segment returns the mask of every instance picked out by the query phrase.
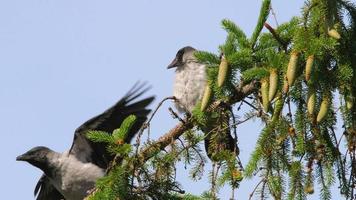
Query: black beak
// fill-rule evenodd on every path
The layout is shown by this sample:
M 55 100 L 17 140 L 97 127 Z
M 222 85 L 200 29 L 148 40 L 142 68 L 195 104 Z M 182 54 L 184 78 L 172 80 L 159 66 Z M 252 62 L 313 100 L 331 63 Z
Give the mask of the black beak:
M 27 161 L 27 156 L 24 154 L 16 157 L 16 161 Z
M 179 64 L 178 59 L 176 58 L 168 65 L 167 69 L 173 68 L 178 66 Z

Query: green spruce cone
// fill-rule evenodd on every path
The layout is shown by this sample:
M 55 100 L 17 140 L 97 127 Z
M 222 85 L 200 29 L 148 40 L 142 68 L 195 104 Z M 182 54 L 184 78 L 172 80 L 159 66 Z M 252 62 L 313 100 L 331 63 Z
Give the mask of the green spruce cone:
M 314 55 L 310 55 L 310 57 L 309 55 L 306 62 L 305 73 L 305 80 L 308 81 L 310 80 L 310 78 L 313 66 L 314 60 Z
M 329 107 L 330 100 L 328 96 L 324 95 L 321 103 L 319 112 L 317 116 L 317 120 L 318 124 L 320 122 L 326 117 Z
M 220 65 L 219 66 L 218 79 L 217 83 L 218 81 L 218 87 L 221 87 L 224 83 L 226 79 L 228 71 L 228 64 L 226 59 L 224 55 L 223 55 L 221 59 Z
M 314 114 L 315 107 L 316 97 L 316 93 L 314 88 L 309 88 L 308 92 L 307 101 L 307 108 L 308 112 L 310 115 Z
M 314 187 L 312 185 L 308 185 L 308 186 L 304 188 L 304 191 L 308 194 L 313 194 L 314 192 Z
M 267 112 L 268 110 L 269 105 L 268 94 L 268 80 L 265 78 L 261 80 L 261 89 L 262 103 L 264 111 Z
M 291 87 L 293 84 L 296 78 L 296 73 L 298 57 L 298 52 L 294 51 L 291 54 L 290 59 L 288 65 L 287 71 L 287 75 L 288 85 Z
M 269 81 L 269 93 L 268 97 L 269 101 L 272 101 L 274 98 L 277 91 L 278 85 L 278 73 L 276 69 L 272 69 L 270 72 Z
M 341 37 L 337 30 L 333 28 L 331 29 L 329 29 L 327 33 L 328 33 L 329 36 L 337 40 L 339 40 Z
M 350 94 L 345 96 L 346 107 L 349 111 L 350 110 L 353 108 L 354 103 L 354 99 L 353 95 Z
M 201 111 L 205 111 L 205 110 L 209 104 L 211 99 L 212 93 L 212 91 L 208 83 L 205 88 L 202 100 L 201 107 Z

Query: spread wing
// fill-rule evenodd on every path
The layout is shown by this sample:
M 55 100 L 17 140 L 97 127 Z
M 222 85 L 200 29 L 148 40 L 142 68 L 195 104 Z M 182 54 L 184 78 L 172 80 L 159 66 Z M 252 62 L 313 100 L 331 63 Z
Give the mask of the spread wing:
M 37 196 L 36 200 L 64 200 L 64 198 L 61 194 L 52 184 L 48 178 L 45 174 L 43 174 L 36 185 L 34 192 L 34 195 Z
M 138 118 L 132 127 L 125 142 L 129 144 L 131 140 L 146 120 L 150 110 L 146 108 L 154 99 L 154 97 L 150 97 L 137 101 L 138 98 L 149 89 L 143 84 L 136 83 L 128 93 L 113 106 L 101 114 L 89 120 L 79 127 L 75 132 L 73 143 L 69 153 L 76 156 L 80 160 L 83 162 L 91 162 L 102 168 L 106 169 L 109 163 L 114 157 L 106 151 L 106 145 L 103 143 L 94 143 L 87 139 L 86 134 L 89 130 L 95 130 L 104 131 L 111 134 L 115 129 L 119 128 L 124 119 L 130 115 L 134 115 Z

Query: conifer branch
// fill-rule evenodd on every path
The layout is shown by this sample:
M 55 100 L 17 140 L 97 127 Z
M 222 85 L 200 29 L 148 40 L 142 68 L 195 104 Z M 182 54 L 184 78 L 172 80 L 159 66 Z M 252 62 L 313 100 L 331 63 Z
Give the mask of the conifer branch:
M 251 41 L 252 45 L 252 49 L 254 48 L 257 41 L 258 37 L 260 34 L 262 30 L 263 26 L 266 21 L 270 11 L 270 8 L 271 0 L 264 0 L 262 1 L 262 5 L 261 7 L 259 16 L 257 24 L 252 36 Z
M 173 128 L 167 133 L 160 137 L 157 141 L 140 151 L 139 156 L 143 162 L 147 161 L 149 159 L 161 150 L 162 150 L 170 144 L 172 140 L 176 140 L 178 138 L 186 131 L 192 128 L 193 128 L 194 124 L 191 117 L 186 117 L 183 121 L 185 122 L 183 123 L 181 122 Z M 232 96 L 228 101 L 229 104 L 232 105 L 242 100 L 253 92 L 256 88 L 256 83 L 257 82 L 253 81 L 252 82 L 246 85 L 240 85 L 236 88 L 235 92 Z M 214 101 L 207 110 L 210 111 L 214 110 L 218 107 L 222 105 L 222 101 Z

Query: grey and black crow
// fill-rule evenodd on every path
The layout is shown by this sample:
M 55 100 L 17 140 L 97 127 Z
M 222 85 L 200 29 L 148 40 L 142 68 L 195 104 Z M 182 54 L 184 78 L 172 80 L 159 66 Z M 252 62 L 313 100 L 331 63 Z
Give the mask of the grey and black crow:
M 146 120 L 150 110 L 146 107 L 154 100 L 154 96 L 138 100 L 139 97 L 149 89 L 142 84 L 136 84 L 128 93 L 113 106 L 101 114 L 87 121 L 75 130 L 74 139 L 71 148 L 67 152 L 61 153 L 56 152 L 46 147 L 36 147 L 17 157 L 16 160 L 21 161 L 25 161 L 42 170 L 44 173 L 36 185 L 34 192 L 37 196 L 37 200 L 59 200 L 63 199 L 70 200 L 82 200 L 94 186 L 97 179 L 104 176 L 107 168 L 115 156 L 107 152 L 105 143 L 95 143 L 87 139 L 86 134 L 89 130 L 95 130 L 104 131 L 111 134 L 115 129 L 119 128 L 124 119 L 130 115 L 134 115 L 138 118 L 130 131 L 125 142 L 129 143 Z
M 175 75 L 175 79 L 173 93 L 174 97 L 178 100 L 175 105 L 179 112 L 184 112 L 191 113 L 193 109 L 199 100 L 201 100 L 204 92 L 204 89 L 207 83 L 206 66 L 198 62 L 197 61 L 194 56 L 194 52 L 197 51 L 192 47 L 188 46 L 183 48 L 178 51 L 175 58 L 167 68 L 176 68 Z
M 182 113 L 192 113 L 192 111 L 198 102 L 202 100 L 202 99 L 207 82 L 207 78 L 206 65 L 198 62 L 194 55 L 197 49 L 187 46 L 180 49 L 176 54 L 176 56 L 173 61 L 169 64 L 167 68 L 176 68 L 175 75 L 173 94 L 177 101 L 175 104 L 176 108 Z M 228 149 L 233 152 L 237 148 L 235 142 L 230 133 L 229 124 L 229 115 L 225 111 L 218 120 L 213 120 L 210 122 L 208 127 L 201 127 L 204 133 L 208 134 L 205 140 L 205 147 L 208 157 L 212 160 L 213 155 L 221 150 Z M 217 145 L 211 145 L 212 140 Z

